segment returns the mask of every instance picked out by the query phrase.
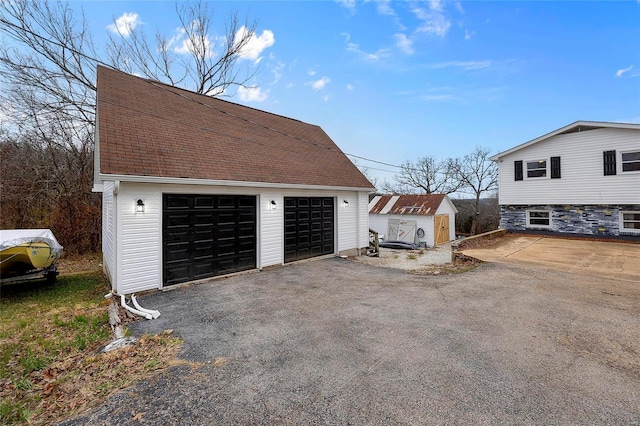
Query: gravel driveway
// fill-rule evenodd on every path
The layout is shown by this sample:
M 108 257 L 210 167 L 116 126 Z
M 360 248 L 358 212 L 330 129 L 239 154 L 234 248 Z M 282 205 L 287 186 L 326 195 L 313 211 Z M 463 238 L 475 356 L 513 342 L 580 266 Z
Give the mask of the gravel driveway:
M 133 327 L 136 333 L 173 330 L 187 341 L 181 355 L 189 364 L 173 367 L 113 396 L 103 405 L 65 424 L 195 424 L 493 424 L 497 423 L 554 424 L 640 424 L 640 286 L 626 281 L 607 280 L 508 264 L 484 264 L 469 273 L 445 276 L 418 276 L 394 269 L 376 267 L 334 257 L 157 293 L 140 298 L 143 306 L 161 310 L 158 320 L 137 322 Z

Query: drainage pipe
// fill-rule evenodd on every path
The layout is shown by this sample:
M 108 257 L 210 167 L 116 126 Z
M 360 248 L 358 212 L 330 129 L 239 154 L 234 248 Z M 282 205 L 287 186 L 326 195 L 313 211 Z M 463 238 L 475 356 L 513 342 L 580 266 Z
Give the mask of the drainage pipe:
M 146 309 L 140 306 L 137 301 L 135 295 L 134 293 L 131 297 L 131 300 L 135 308 L 141 312 L 150 314 L 154 320 L 160 316 L 160 312 L 158 310 L 154 310 Z
M 131 307 L 126 304 L 125 296 L 121 294 L 120 296 L 121 300 L 121 306 L 127 310 L 133 313 L 143 317 L 147 319 L 153 319 L 153 316 L 149 313 L 143 312 L 139 310 L 135 309 Z

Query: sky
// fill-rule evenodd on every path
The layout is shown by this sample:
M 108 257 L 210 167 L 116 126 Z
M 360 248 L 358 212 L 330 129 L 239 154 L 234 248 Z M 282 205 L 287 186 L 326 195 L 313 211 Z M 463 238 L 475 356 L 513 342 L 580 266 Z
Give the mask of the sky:
M 210 2 L 217 20 L 211 40 L 224 35 L 224 22 L 231 12 L 257 23 L 257 30 L 239 64 L 257 71 L 250 83 L 254 88 L 227 92 L 228 100 L 321 126 L 344 152 L 394 165 L 428 156 L 443 159 L 466 155 L 479 145 L 495 154 L 579 120 L 640 123 L 640 0 L 618 1 L 364 1 L 344 0 L 340 1 L 258 1 Z M 135 1 L 74 1 L 71 7 L 84 10 L 97 45 L 119 26 L 121 35 L 134 26 L 151 35 L 158 31 L 173 39 L 176 53 L 185 49 L 173 2 Z M 392 180 L 397 168 L 356 158 L 358 165 L 369 167 L 369 173 L 379 180 Z

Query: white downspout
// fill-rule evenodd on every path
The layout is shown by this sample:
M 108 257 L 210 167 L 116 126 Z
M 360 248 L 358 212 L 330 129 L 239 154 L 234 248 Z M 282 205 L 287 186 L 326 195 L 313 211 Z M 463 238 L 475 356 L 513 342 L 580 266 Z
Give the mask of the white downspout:
M 150 314 L 154 320 L 160 316 L 160 312 L 157 310 L 152 310 L 146 309 L 140 306 L 137 301 L 135 295 L 134 293 L 131 297 L 132 302 L 135 308 L 139 311 Z
M 153 316 L 149 313 L 143 312 L 136 309 L 132 308 L 126 304 L 125 296 L 121 294 L 120 296 L 121 300 L 121 306 L 130 312 L 143 317 L 147 319 L 153 319 Z

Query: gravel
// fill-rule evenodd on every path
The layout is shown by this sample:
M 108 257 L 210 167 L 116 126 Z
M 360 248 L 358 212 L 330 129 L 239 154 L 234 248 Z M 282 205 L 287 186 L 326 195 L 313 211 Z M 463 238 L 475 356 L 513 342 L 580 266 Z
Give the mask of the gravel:
M 159 292 L 138 299 L 143 306 L 163 312 L 159 319 L 132 324 L 135 335 L 172 329 L 186 341 L 180 356 L 191 364 L 172 367 L 110 397 L 103 405 L 63 424 L 179 424 L 184 425 L 245 424 L 640 424 L 640 295 L 637 284 L 511 265 L 483 264 L 468 273 L 444 276 L 417 276 L 398 269 L 379 268 L 345 259 L 330 258 Z

